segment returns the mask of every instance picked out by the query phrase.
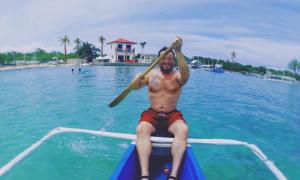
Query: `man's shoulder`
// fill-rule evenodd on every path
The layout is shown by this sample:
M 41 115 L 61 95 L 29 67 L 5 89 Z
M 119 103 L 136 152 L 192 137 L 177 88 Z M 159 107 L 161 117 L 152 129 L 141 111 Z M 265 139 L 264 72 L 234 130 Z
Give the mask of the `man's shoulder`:
M 156 75 L 160 74 L 160 70 L 156 69 L 154 69 L 150 71 L 149 74 L 150 77 L 154 75 Z

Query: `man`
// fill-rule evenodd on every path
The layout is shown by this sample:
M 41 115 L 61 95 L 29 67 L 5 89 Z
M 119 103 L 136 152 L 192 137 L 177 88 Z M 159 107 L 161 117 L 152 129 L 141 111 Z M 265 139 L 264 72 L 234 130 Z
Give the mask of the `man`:
M 137 127 L 137 138 L 136 143 L 141 169 L 141 179 L 149 179 L 149 160 L 152 148 L 150 138 L 151 134 L 159 128 L 164 128 L 175 136 L 171 148 L 171 152 L 173 159 L 171 173 L 169 179 L 176 179 L 179 167 L 186 148 L 187 142 L 188 128 L 181 112 L 176 110 L 177 102 L 181 92 L 181 88 L 187 81 L 189 77 L 189 68 L 187 63 L 181 50 L 183 40 L 178 36 L 173 42 L 172 46 L 175 52 L 171 51 L 167 55 L 159 64 L 160 68 L 152 70 L 149 74 L 142 78 L 141 78 L 139 73 L 135 78 L 136 82 L 134 85 L 134 89 L 138 89 L 148 85 L 149 93 L 149 99 L 152 107 L 142 113 L 141 118 Z M 179 71 L 175 70 L 175 54 L 176 53 Z M 163 51 L 167 49 L 166 46 L 159 51 L 158 55 L 160 56 Z

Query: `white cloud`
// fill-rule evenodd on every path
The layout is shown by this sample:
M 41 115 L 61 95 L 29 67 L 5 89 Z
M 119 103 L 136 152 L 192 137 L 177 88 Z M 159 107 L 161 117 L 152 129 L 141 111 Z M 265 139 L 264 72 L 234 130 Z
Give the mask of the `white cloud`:
M 299 57 L 298 52 L 300 52 L 300 45 L 288 42 L 278 42 L 260 38 L 244 38 L 222 39 L 211 38 L 207 37 L 194 35 L 187 35 L 186 41 L 190 41 L 190 45 L 188 45 L 191 50 L 188 51 L 194 52 L 198 50 L 203 56 L 218 58 L 226 59 L 230 59 L 230 54 L 234 49 L 237 53 L 236 61 L 253 65 L 263 65 L 268 66 L 270 65 L 285 68 L 290 60 L 295 57 Z
M 1 34 L 0 35 L 0 51 L 18 50 L 21 51 L 31 51 L 38 47 L 48 50 L 63 50 L 58 41 L 58 39 L 67 33 L 72 41 L 78 37 L 83 40 L 91 42 L 98 46 L 97 37 L 103 34 L 106 38 L 107 42 L 122 37 L 138 42 L 143 41 L 147 42 L 145 52 L 150 53 L 156 53 L 160 47 L 168 45 L 176 35 L 181 35 L 184 39 L 184 51 L 188 56 L 199 55 L 227 59 L 231 50 L 236 50 L 238 55 L 237 60 L 242 63 L 257 65 L 285 66 L 291 58 L 299 56 L 299 45 L 293 42 L 275 40 L 269 37 L 263 37 L 256 35 L 257 29 L 244 26 L 240 23 L 232 22 L 225 17 L 219 17 L 203 18 L 196 15 L 188 15 L 187 11 L 190 7 L 197 6 L 205 7 L 208 4 L 225 4 L 229 1 L 215 1 L 201 0 L 183 1 L 179 0 L 171 1 L 148 0 L 144 1 L 136 0 L 129 1 L 115 0 L 107 1 L 91 0 L 87 1 L 79 0 L 68 0 L 64 1 L 54 0 L 45 0 L 41 1 L 35 0 L 29 0 L 25 2 L 13 1 L 2 3 L 0 21 Z M 260 22 L 262 28 L 265 26 L 278 29 L 279 28 L 269 23 Z M 234 0 L 229 3 L 237 3 Z M 141 49 L 138 44 L 137 50 Z
M 201 32 L 211 32 L 212 29 L 219 33 L 225 30 L 227 34 L 248 34 L 253 32 L 247 28 L 237 27 L 231 25 L 227 26 L 222 25 L 224 28 L 220 29 L 218 24 L 215 26 L 207 26 L 207 23 L 204 23 L 193 20 L 189 21 L 174 20 L 169 24 L 165 21 L 158 21 L 143 23 L 145 22 L 138 22 L 131 24 L 135 27 L 143 27 L 134 29 L 134 34 L 132 28 L 118 24 L 93 30 L 94 32 L 107 32 L 107 40 L 113 40 L 113 38 L 117 38 L 115 34 L 123 35 L 128 38 L 139 42 L 144 41 L 148 42 L 145 50 L 149 53 L 156 53 L 160 47 L 168 45 L 176 35 L 181 35 L 184 39 L 184 51 L 188 56 L 198 55 L 217 58 L 229 59 L 231 50 L 237 51 L 237 61 L 241 63 L 245 63 L 253 65 L 263 65 L 267 66 L 270 65 L 280 67 L 285 67 L 290 60 L 295 57 L 299 57 L 298 52 L 300 52 L 300 47 L 297 43 L 277 41 L 255 37 L 233 36 L 226 38 L 218 38 L 195 34 L 197 28 L 201 28 Z M 118 33 L 119 31 L 123 33 Z

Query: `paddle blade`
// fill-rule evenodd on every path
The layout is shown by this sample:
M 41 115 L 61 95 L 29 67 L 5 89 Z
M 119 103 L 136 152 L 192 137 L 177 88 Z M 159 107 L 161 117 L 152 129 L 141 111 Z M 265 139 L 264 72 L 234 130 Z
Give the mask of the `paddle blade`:
M 115 106 L 120 102 L 129 94 L 132 89 L 130 85 L 127 89 L 126 89 L 116 98 L 109 104 L 109 108 L 110 106 L 111 108 Z

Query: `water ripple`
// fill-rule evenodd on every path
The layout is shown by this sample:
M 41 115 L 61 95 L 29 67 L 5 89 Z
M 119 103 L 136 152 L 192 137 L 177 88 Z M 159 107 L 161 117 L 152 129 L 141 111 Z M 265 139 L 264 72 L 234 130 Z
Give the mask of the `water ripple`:
M 1 90 L 0 101 L 0 166 L 27 147 L 33 143 L 50 130 L 58 126 L 65 126 L 117 132 L 134 133 L 141 112 L 150 106 L 146 88 L 132 93 L 122 102 L 112 109 L 107 106 L 131 81 L 136 73 L 143 71 L 146 67 L 83 67 L 81 72 L 76 71 L 72 73 L 71 68 L 50 68 L 0 72 L 0 86 Z M 189 80 L 182 92 L 178 107 L 183 113 L 190 127 L 190 137 L 209 138 L 224 138 L 235 139 L 257 144 L 287 175 L 291 179 L 300 179 L 300 173 L 295 169 L 300 168 L 300 90 L 299 85 L 294 85 L 270 82 L 258 78 L 244 76 L 234 73 L 216 74 L 197 70 L 193 70 Z M 73 134 L 68 136 L 60 135 L 49 142 L 27 159 L 10 174 L 7 179 L 19 179 L 22 174 L 23 179 L 33 179 L 28 175 L 21 173 L 33 168 L 39 173 L 34 175 L 36 179 L 52 179 L 65 177 L 75 179 L 85 179 L 77 171 L 85 172 L 91 176 L 89 179 L 100 177 L 107 179 L 120 159 L 129 142 Z M 208 179 L 254 179 L 258 177 L 272 177 L 261 163 L 249 152 L 239 147 L 203 146 L 199 148 L 195 147 L 195 152 Z

